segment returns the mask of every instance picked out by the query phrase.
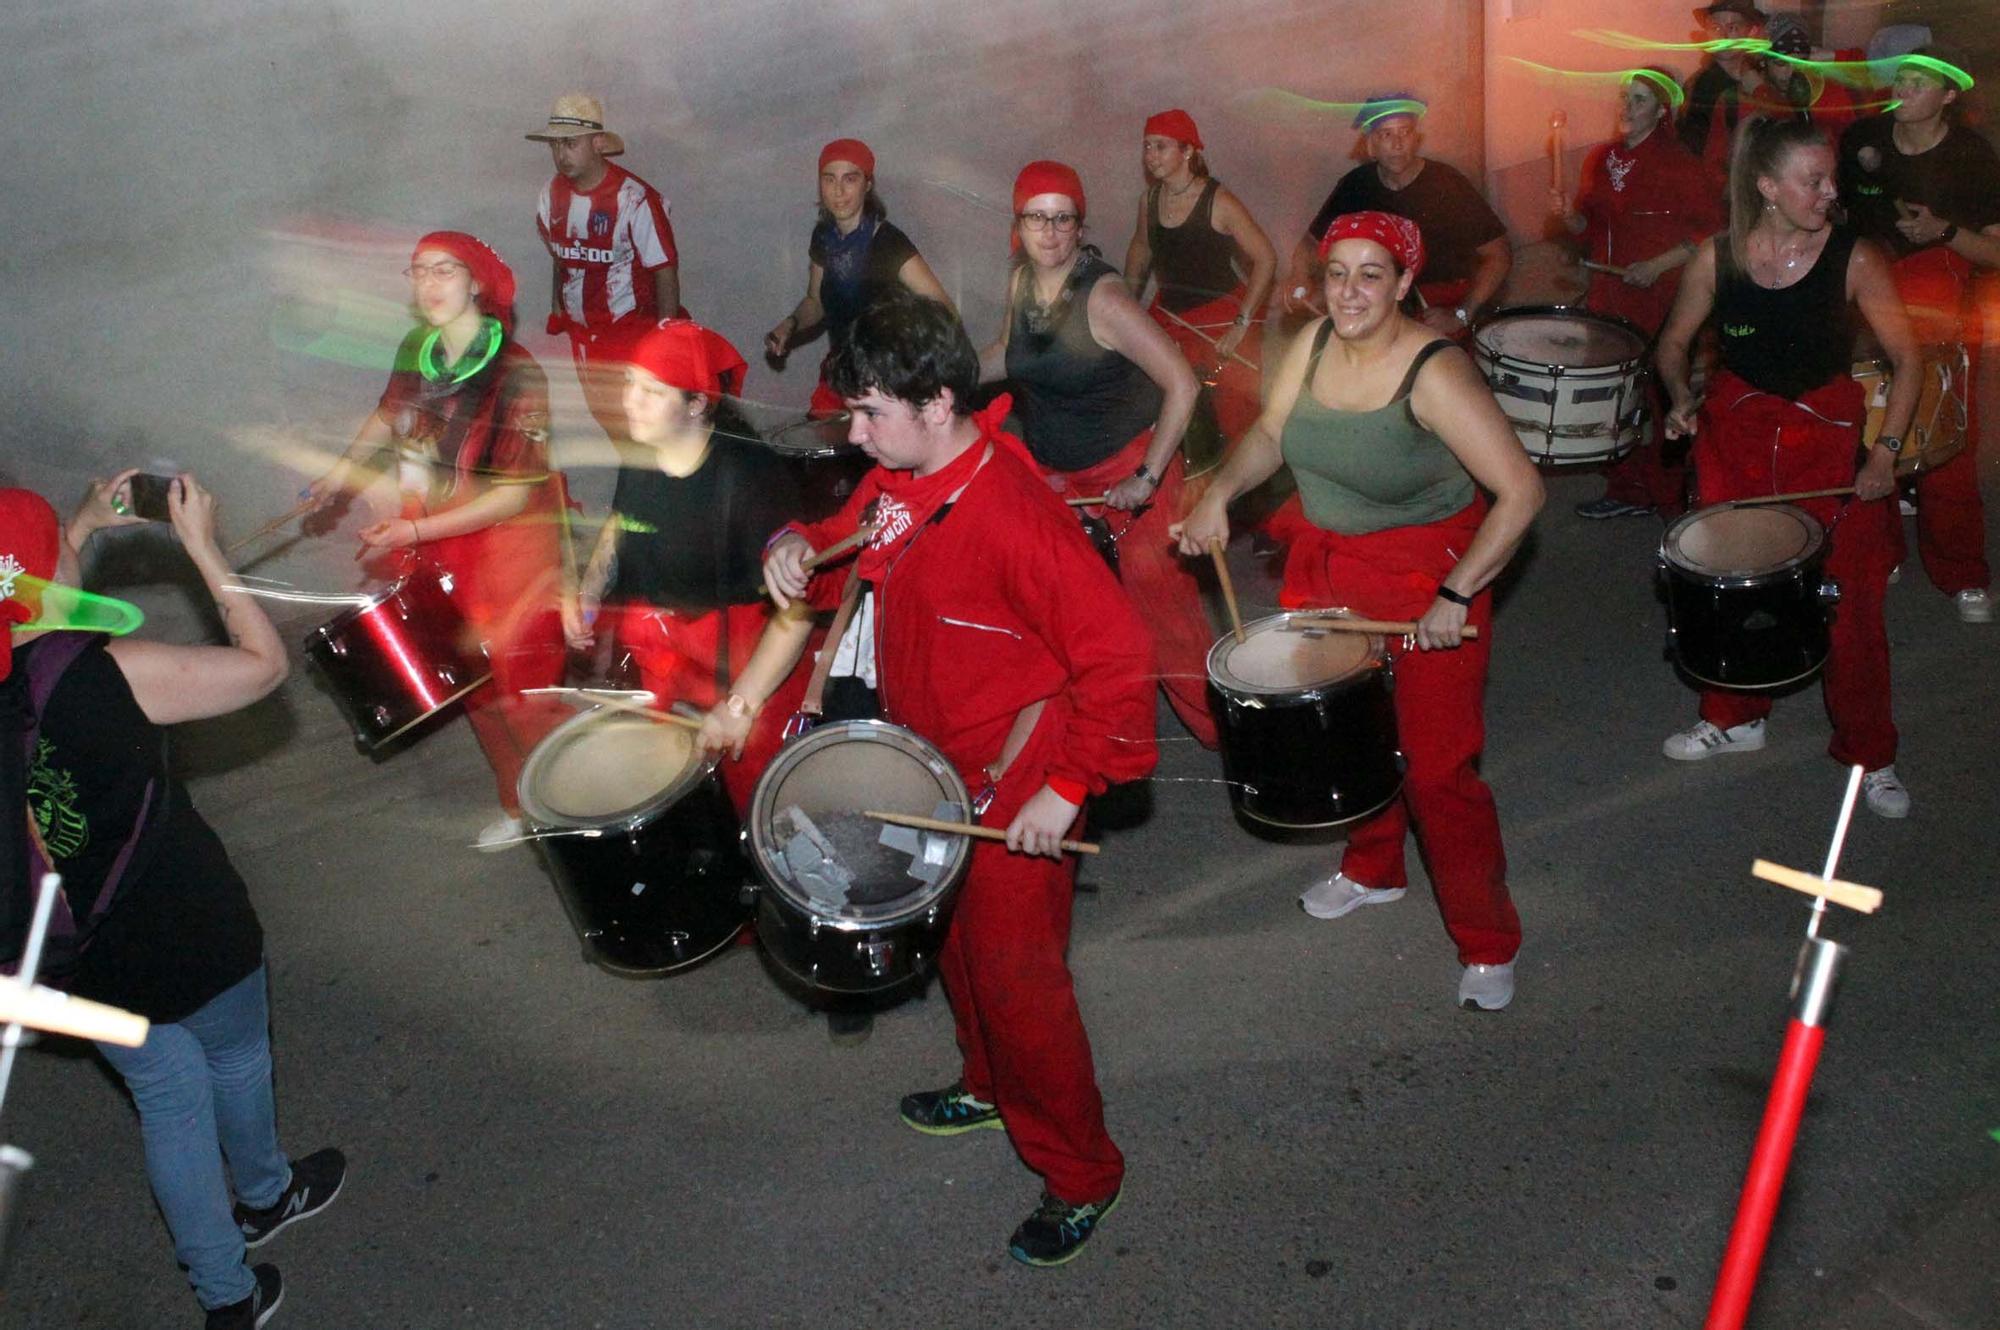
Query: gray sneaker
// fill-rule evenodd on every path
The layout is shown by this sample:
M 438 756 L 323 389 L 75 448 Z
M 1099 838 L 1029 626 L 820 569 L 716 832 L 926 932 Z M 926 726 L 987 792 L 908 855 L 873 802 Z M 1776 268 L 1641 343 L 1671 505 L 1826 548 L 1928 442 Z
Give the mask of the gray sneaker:
M 1404 897 L 1405 888 L 1375 889 L 1366 887 L 1339 873 L 1314 884 L 1300 895 L 1299 900 L 1302 909 L 1313 917 L 1326 920 L 1337 919 L 1365 905 L 1375 905 L 1391 903 Z

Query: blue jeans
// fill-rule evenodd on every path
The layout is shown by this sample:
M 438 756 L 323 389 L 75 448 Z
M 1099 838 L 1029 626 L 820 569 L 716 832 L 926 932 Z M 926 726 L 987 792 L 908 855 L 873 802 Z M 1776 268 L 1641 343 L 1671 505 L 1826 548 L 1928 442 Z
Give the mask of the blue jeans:
M 267 976 L 264 965 L 179 1023 L 153 1025 L 140 1048 L 96 1045 L 129 1086 L 140 1116 L 147 1176 L 201 1306 L 212 1311 L 252 1295 L 256 1281 L 244 1262 L 245 1243 L 234 1217 L 225 1156 L 241 1202 L 256 1209 L 275 1204 L 290 1181 L 290 1162 L 277 1143 L 268 1029 Z

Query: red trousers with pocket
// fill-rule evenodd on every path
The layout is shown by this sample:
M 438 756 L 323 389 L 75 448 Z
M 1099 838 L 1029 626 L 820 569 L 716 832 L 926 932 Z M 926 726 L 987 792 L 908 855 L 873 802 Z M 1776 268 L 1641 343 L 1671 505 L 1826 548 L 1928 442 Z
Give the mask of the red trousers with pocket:
M 1406 888 L 1405 841 L 1413 823 L 1444 923 L 1464 965 L 1511 962 L 1521 946 L 1521 925 L 1506 884 L 1506 861 L 1494 796 L 1476 769 L 1484 742 L 1483 696 L 1492 645 L 1491 589 L 1474 596 L 1467 621 L 1481 632 L 1452 650 L 1406 650 L 1399 639 L 1389 644 L 1395 673 L 1393 694 L 1400 744 L 1407 763 L 1403 792 L 1386 809 L 1351 825 L 1339 871 L 1373 890 Z M 1487 509 L 1483 498 L 1441 522 L 1350 536 L 1313 527 L 1293 538 L 1279 599 L 1287 609 L 1342 607 L 1366 618 L 1418 620 L 1435 600 L 1437 589 L 1468 547 Z
M 1759 391 L 1728 370 L 1718 368 L 1703 409 L 1694 454 L 1699 502 L 1707 505 L 1732 499 L 1850 485 L 1856 474 L 1855 459 L 1865 407 L 1863 387 L 1845 374 L 1794 401 Z M 1899 523 L 1893 498 L 1866 502 L 1831 498 L 1798 503 L 1829 529 L 1826 576 L 1839 585 L 1841 595 L 1834 609 L 1829 653 L 1822 675 L 1823 700 L 1834 730 L 1828 750 L 1837 762 L 1873 770 L 1893 763 L 1898 739 L 1891 711 L 1889 649 L 1883 611 L 1888 574 L 1895 562 Z M 1773 699 L 1769 694 L 1703 688 L 1700 717 L 1724 730 L 1769 715 Z

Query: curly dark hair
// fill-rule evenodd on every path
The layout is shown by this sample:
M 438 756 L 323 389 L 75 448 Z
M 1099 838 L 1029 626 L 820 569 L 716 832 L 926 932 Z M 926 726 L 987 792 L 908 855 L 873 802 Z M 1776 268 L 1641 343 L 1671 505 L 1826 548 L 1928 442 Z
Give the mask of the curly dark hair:
M 872 390 L 917 406 L 935 400 L 943 390 L 951 391 L 954 414 L 968 415 L 979 380 L 979 357 L 957 314 L 943 303 L 917 295 L 899 286 L 873 299 L 850 327 L 846 343 L 831 354 L 826 367 L 828 385 L 843 398 L 859 397 Z

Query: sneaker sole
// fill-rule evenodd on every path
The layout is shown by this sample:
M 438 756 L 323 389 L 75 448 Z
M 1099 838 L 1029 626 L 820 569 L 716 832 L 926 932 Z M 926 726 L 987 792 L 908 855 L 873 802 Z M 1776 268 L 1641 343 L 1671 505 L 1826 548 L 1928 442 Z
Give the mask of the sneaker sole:
M 1063 1255 L 1055 1258 L 1036 1258 L 1010 1243 L 1009 1252 L 1011 1257 L 1021 1263 L 1038 1268 L 1055 1268 L 1066 1264 L 1077 1258 L 1095 1235 L 1098 1226 L 1115 1211 L 1122 1197 L 1122 1190 L 1099 1215 L 1090 1235 Z
M 1323 920 L 1338 919 L 1365 906 L 1390 904 L 1404 897 L 1407 889 L 1380 889 L 1367 896 L 1360 897 L 1339 906 L 1329 912 L 1316 909 L 1302 898 L 1299 902 L 1301 910 L 1311 917 Z
M 996 1116 L 968 1123 L 942 1126 L 921 1123 L 899 1112 L 899 1120 L 913 1130 L 929 1136 L 948 1137 L 986 1129 L 1005 1130 L 1004 1120 Z
M 264 1245 L 294 1224 L 321 1214 L 334 1203 L 343 1190 L 351 1170 L 351 1164 L 343 1171 L 340 1181 L 329 1196 L 315 1207 L 290 1216 L 255 1240 L 245 1239 L 245 1250 L 254 1250 Z
M 281 1285 L 277 1296 L 259 1312 L 253 1323 L 253 1330 L 261 1330 L 273 1317 L 284 1301 L 284 1289 Z
M 1766 745 L 1761 738 L 1756 741 L 1734 741 L 1703 749 L 1696 752 L 1678 752 L 1663 746 L 1661 751 L 1667 759 L 1686 762 L 1695 762 L 1722 755 L 1747 753 L 1761 751 Z

